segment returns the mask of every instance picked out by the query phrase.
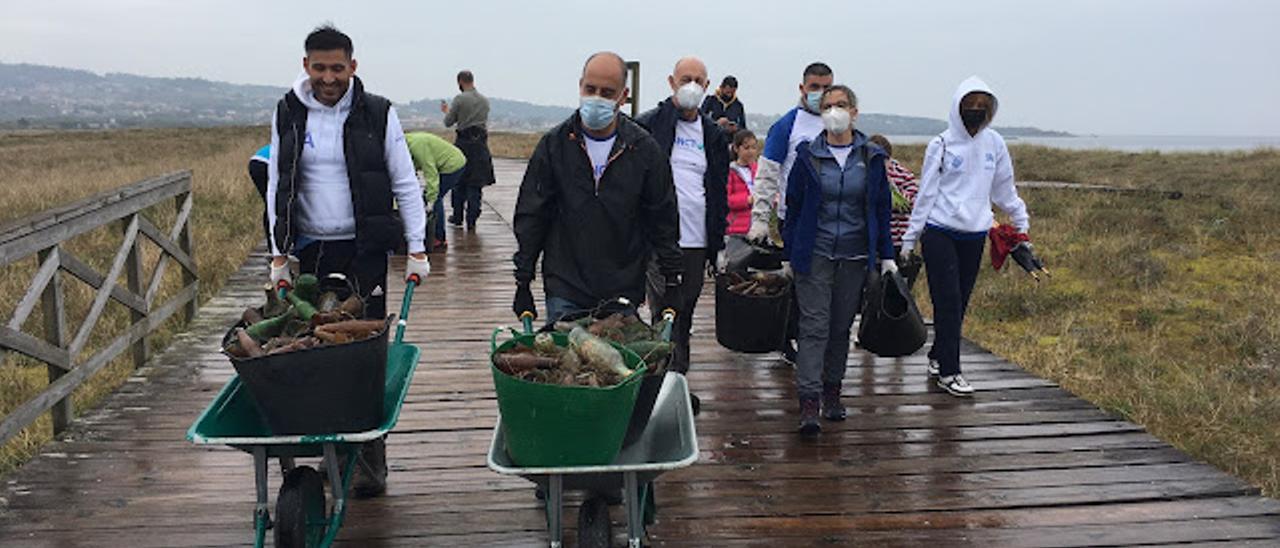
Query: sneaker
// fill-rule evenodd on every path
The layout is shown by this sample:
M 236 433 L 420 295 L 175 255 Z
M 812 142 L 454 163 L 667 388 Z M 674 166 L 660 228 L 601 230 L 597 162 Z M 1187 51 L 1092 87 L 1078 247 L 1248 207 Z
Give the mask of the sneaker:
M 359 448 L 359 455 L 356 462 L 352 480 L 352 491 L 356 498 L 370 498 L 384 494 L 386 490 L 387 470 L 385 452 L 385 438 L 380 438 L 363 444 Z
M 943 377 L 939 377 L 937 381 L 937 385 L 952 395 L 960 397 L 966 397 L 970 396 L 974 393 L 974 389 L 960 374 Z
M 940 366 L 937 360 L 930 358 L 928 361 L 927 371 L 929 377 L 938 377 L 940 373 Z
M 796 363 L 797 351 L 795 342 L 791 340 L 788 340 L 783 342 L 783 347 L 781 350 L 781 359 L 787 364 L 794 367 Z
M 456 227 L 462 227 L 463 223 L 462 217 L 458 215 L 452 215 L 447 218 L 448 223 Z
M 472 221 L 468 221 L 466 225 L 468 231 L 474 232 L 476 229 L 477 222 L 473 220 Z
M 819 415 L 819 402 L 818 398 L 800 398 L 800 404 L 801 418 L 798 430 L 801 436 L 810 437 L 818 435 L 821 431 L 821 426 L 818 419 Z
M 821 414 L 824 419 L 831 421 L 842 421 L 846 419 L 847 415 L 847 411 L 841 401 L 841 387 L 838 385 L 824 385 L 821 401 Z
M 429 247 L 433 252 L 442 252 L 447 251 L 448 244 L 447 240 L 438 239 L 432 241 Z

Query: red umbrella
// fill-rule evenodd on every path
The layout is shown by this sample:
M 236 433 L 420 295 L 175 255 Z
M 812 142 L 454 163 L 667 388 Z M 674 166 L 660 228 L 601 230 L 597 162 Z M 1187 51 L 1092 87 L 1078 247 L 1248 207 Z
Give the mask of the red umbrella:
M 1038 282 L 1040 279 L 1038 273 L 1042 272 L 1049 277 L 1049 272 L 1045 269 L 1042 261 L 1035 255 L 1028 235 L 1018 231 L 1015 227 L 1005 224 L 1000 224 L 989 230 L 989 238 L 992 244 L 991 255 L 993 269 L 1000 270 L 1003 266 L 1007 257 L 1011 255 L 1016 262 Z

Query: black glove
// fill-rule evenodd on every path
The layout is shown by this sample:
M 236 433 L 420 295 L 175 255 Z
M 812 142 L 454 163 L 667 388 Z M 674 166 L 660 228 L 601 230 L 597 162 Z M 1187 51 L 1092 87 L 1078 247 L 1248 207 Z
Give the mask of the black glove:
M 537 310 L 529 282 L 517 282 L 516 290 L 514 296 L 512 311 L 519 318 L 523 313 L 528 312 L 533 314 L 535 320 L 537 317 Z

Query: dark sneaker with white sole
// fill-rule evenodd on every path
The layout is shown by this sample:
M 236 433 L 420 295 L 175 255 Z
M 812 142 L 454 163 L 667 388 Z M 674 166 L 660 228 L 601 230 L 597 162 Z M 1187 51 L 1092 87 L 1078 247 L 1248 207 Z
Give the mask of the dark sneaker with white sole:
M 938 377 L 940 374 L 940 366 L 937 361 L 931 358 L 928 360 L 927 371 L 929 377 Z
M 952 376 L 940 377 L 937 380 L 937 385 L 952 395 L 960 397 L 969 397 L 974 393 L 974 389 L 964 378 L 961 374 L 951 375 Z

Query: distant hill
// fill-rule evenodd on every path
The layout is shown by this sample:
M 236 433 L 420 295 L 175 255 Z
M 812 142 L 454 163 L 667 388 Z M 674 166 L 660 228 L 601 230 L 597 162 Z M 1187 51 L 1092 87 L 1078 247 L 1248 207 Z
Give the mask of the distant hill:
M 89 71 L 28 64 L 0 64 L 0 129 L 52 128 L 57 129 L 79 129 L 267 124 L 275 103 L 288 89 L 275 86 L 233 84 L 196 78 L 156 78 L 117 73 L 101 75 Z M 540 105 L 514 100 L 491 97 L 490 125 L 492 129 L 514 131 L 541 131 L 566 119 L 573 111 L 571 107 Z M 859 119 L 859 128 L 869 133 L 884 133 L 894 135 L 926 135 L 940 133 L 947 125 L 941 120 L 885 114 L 862 114 Z M 443 125 L 438 99 L 423 99 L 397 105 L 397 110 L 406 128 L 433 128 Z M 1000 128 L 1001 132 L 1013 136 L 1065 136 L 1069 134 L 1029 128 Z M 762 135 L 778 116 L 751 114 L 748 121 L 754 131 Z

